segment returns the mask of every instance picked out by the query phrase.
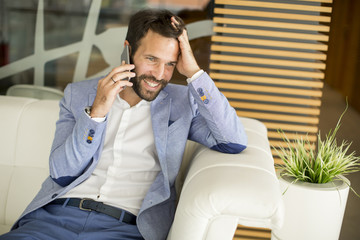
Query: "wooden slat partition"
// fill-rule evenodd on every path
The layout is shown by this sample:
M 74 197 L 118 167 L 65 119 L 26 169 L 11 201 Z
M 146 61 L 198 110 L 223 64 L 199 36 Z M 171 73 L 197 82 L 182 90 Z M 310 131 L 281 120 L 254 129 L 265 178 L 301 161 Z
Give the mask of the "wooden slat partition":
M 271 238 L 271 233 L 268 229 L 252 228 L 239 227 L 236 231 L 235 233 L 234 240 L 266 240 Z
M 281 128 L 289 139 L 302 138 L 308 137 L 311 143 L 316 143 L 316 138 L 318 127 L 326 58 L 327 54 L 332 8 L 332 0 L 298 0 L 294 1 L 278 0 L 214 0 L 214 29 L 215 34 L 212 39 L 210 62 L 210 75 L 222 92 L 228 99 L 239 115 L 258 119 L 266 125 L 269 131 L 268 136 L 273 147 L 286 146 L 278 132 Z M 270 239 L 269 235 L 260 230 L 253 229 L 250 231 L 246 228 L 240 226 L 233 239 Z M 273 152 L 275 163 L 282 163 L 274 149 Z
M 316 136 L 323 84 L 328 37 L 331 8 L 332 0 L 282 1 L 243 1 L 215 0 L 214 17 L 215 26 L 214 30 L 215 34 L 212 38 L 212 48 L 210 68 L 210 75 L 216 81 L 217 85 L 235 108 L 239 115 L 256 118 L 264 122 L 268 127 L 271 144 L 282 140 L 276 130 L 281 129 L 288 133 L 291 139 L 296 138 L 296 133 L 304 136 L 308 134 L 311 141 L 316 141 Z

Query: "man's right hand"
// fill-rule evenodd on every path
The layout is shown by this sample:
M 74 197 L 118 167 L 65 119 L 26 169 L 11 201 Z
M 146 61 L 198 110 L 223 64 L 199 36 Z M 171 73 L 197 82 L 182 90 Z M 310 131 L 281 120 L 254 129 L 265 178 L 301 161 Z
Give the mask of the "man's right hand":
M 129 79 L 135 77 L 135 73 L 130 71 L 136 67 L 132 64 L 124 64 L 124 63 L 118 67 L 115 68 L 104 78 L 98 81 L 97 93 L 92 107 L 90 116 L 93 118 L 101 118 L 105 117 L 108 112 L 109 112 L 117 94 L 119 94 L 126 86 L 130 87 L 134 84 L 126 80 L 121 79 Z

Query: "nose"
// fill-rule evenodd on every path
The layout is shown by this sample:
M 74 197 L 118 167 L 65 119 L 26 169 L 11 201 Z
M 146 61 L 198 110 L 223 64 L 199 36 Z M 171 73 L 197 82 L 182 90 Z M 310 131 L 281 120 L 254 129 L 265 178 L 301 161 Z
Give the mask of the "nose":
M 165 71 L 165 66 L 162 64 L 157 64 L 154 68 L 152 72 L 152 74 L 157 80 L 161 80 L 164 79 Z

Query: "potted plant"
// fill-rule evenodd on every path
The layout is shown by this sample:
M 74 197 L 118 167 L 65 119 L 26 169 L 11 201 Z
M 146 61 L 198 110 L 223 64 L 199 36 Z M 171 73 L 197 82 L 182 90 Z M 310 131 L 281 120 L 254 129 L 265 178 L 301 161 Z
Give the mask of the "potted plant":
M 306 138 L 299 138 L 291 142 L 281 130 L 286 147 L 280 147 L 276 150 L 285 164 L 277 166 L 277 172 L 283 194 L 283 198 L 285 209 L 285 216 L 283 228 L 272 231 L 272 239 L 287 240 L 307 240 L 316 239 L 337 240 L 339 237 L 348 195 L 350 188 L 359 198 L 359 196 L 350 186 L 350 181 L 343 176 L 353 172 L 359 171 L 359 157 L 355 157 L 355 152 L 347 153 L 351 144 L 345 141 L 338 145 L 336 139 L 336 135 L 340 127 L 340 123 L 343 116 L 346 111 L 346 108 L 340 117 L 334 130 L 330 130 L 323 140 L 319 132 L 317 136 L 317 147 Z

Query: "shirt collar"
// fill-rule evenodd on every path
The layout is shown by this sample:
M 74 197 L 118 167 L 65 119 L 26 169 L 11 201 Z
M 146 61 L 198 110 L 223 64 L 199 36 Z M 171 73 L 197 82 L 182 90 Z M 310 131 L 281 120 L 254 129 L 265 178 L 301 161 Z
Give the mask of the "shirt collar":
M 152 101 L 147 101 L 143 99 L 133 107 L 137 108 L 143 106 L 150 106 L 151 102 Z M 126 101 L 120 97 L 120 94 L 117 94 L 117 99 L 123 106 L 127 106 L 127 108 L 130 108 L 130 105 L 126 102 L 128 101 Z

